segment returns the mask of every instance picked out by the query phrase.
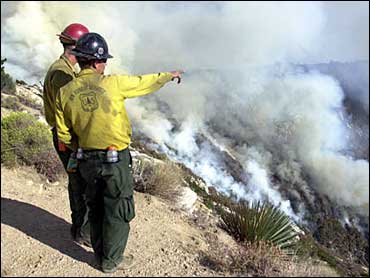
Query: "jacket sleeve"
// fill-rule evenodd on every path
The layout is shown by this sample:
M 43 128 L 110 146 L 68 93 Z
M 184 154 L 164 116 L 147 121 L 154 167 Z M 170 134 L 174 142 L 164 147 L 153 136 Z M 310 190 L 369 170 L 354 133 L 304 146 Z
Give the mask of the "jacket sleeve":
M 116 75 L 119 91 L 123 93 L 122 94 L 124 98 L 131 98 L 148 94 L 157 91 L 172 79 L 172 75 L 169 71 L 156 74 L 149 74 L 138 76 Z
M 73 77 L 69 74 L 61 70 L 56 70 L 53 75 L 51 81 L 52 85 L 53 84 L 55 92 L 57 93 L 59 89 L 68 83 L 72 80 L 73 80 Z
M 71 75 L 61 70 L 55 70 L 48 73 L 46 79 L 45 77 L 43 94 L 44 100 L 44 106 L 45 116 L 46 120 L 50 126 L 55 126 L 55 103 L 56 95 L 59 89 L 73 79 Z
M 66 115 L 64 114 L 61 96 L 61 93 L 58 91 L 55 104 L 55 117 L 56 121 L 57 135 L 58 139 L 69 147 L 72 143 L 71 125 L 67 118 L 65 117 Z
M 52 103 L 55 103 L 55 100 L 60 88 L 67 84 L 68 83 L 72 80 L 73 80 L 73 77 L 69 74 L 65 72 L 60 70 L 56 70 L 53 75 L 51 79 L 51 81 L 52 89 L 54 93 L 52 97 Z

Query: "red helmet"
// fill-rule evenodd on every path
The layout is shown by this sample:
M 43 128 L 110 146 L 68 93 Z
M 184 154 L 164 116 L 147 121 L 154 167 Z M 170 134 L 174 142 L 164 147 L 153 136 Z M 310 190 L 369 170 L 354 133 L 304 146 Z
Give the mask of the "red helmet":
M 79 37 L 84 34 L 89 32 L 88 28 L 81 24 L 77 23 L 73 23 L 69 25 L 68 25 L 61 34 L 57 34 L 60 38 L 61 43 L 75 44 Z

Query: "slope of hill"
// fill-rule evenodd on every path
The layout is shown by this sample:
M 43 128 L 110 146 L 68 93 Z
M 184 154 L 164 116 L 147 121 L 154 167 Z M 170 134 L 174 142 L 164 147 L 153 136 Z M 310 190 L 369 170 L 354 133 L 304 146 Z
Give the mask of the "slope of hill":
M 132 223 L 130 236 L 126 252 L 135 256 L 135 263 L 133 268 L 124 272 L 118 271 L 114 276 L 239 276 L 267 276 L 262 272 L 263 266 L 253 263 L 242 273 L 233 270 L 240 254 L 240 245 L 223 230 L 219 227 L 220 219 L 202 203 L 203 199 L 199 196 L 194 204 L 194 192 L 186 190 L 182 186 L 179 195 L 184 197 L 188 191 L 192 197 L 188 200 L 183 198 L 177 201 L 167 201 L 149 194 L 135 192 L 137 215 Z M 68 231 L 70 223 L 69 206 L 65 175 L 56 183 L 50 184 L 32 168 L 23 167 L 11 170 L 2 166 L 1 177 L 2 211 L 1 258 L 1 276 L 105 276 L 94 267 L 93 254 L 91 249 L 79 246 L 70 240 Z M 14 110 L 26 111 L 43 121 L 36 87 L 18 84 L 15 95 L 2 95 L 2 117 Z M 321 261 L 296 262 L 292 260 L 273 273 L 277 276 L 339 276 L 334 270 Z M 152 165 L 155 160 L 148 149 L 135 147 L 134 156 L 144 158 Z M 14 109 L 12 101 L 4 110 L 3 99 L 15 97 L 24 100 Z M 287 258 L 273 258 L 278 265 Z M 266 258 L 257 256 L 256 262 L 263 262 Z M 34 101 L 26 102 L 27 96 L 33 96 Z M 267 267 L 274 267 L 269 257 Z
M 70 213 L 65 179 L 50 185 L 31 168 L 24 167 L 13 170 L 1 167 L 1 209 L 2 213 L 1 236 L 1 276 L 87 277 L 98 276 L 107 276 L 94 267 L 94 258 L 92 249 L 78 245 L 69 239 Z M 124 271 L 117 271 L 113 276 L 198 276 L 233 276 L 237 274 L 220 271 L 207 260 L 204 254 L 218 252 L 222 257 L 224 248 L 237 250 L 238 246 L 234 240 L 216 225 L 218 220 L 198 201 L 192 214 L 173 206 L 154 196 L 146 194 L 135 192 L 135 196 L 137 215 L 131 223 L 131 231 L 126 252 L 134 256 L 135 264 L 131 269 Z M 324 276 L 338 276 L 335 271 L 324 264 L 314 266 L 297 264 L 288 276 L 305 276 L 309 274 Z

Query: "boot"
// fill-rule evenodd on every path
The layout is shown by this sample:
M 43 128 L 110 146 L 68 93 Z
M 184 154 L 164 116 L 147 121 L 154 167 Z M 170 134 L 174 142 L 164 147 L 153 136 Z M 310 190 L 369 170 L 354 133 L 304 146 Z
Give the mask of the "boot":
M 70 232 L 71 232 L 71 236 L 73 240 L 73 241 L 77 243 L 91 248 L 92 246 L 90 238 L 90 236 L 82 236 L 81 233 L 80 229 L 75 228 L 72 224 L 72 226 Z
M 88 246 L 86 247 L 92 248 L 92 246 L 91 241 L 89 237 L 84 237 L 79 234 L 78 234 L 74 240 L 77 243 L 81 245 Z
M 124 256 L 122 262 L 117 265 L 111 268 L 104 267 L 102 264 L 102 271 L 105 273 L 112 273 L 118 270 L 124 270 L 129 268 L 133 266 L 133 255 L 126 255 L 128 256 Z

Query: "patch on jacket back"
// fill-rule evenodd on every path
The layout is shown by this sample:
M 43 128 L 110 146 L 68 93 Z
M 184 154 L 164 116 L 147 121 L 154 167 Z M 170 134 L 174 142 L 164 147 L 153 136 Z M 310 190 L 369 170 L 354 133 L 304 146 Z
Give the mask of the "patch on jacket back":
M 79 96 L 80 101 L 82 108 L 85 112 L 92 112 L 98 108 L 99 106 L 95 92 L 91 92 L 87 93 L 84 93 Z

